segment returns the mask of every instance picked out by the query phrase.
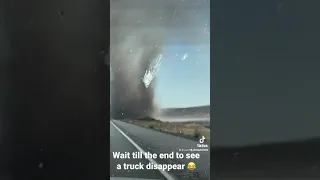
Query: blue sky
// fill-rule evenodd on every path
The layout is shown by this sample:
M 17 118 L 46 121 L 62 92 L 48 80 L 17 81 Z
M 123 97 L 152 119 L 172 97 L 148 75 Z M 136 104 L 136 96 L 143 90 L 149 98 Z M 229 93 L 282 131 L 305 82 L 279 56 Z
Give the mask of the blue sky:
M 204 30 L 208 28 L 209 16 L 202 16 L 203 18 L 199 20 L 198 27 L 193 28 L 190 32 L 198 32 L 197 34 L 188 33 L 188 26 L 180 29 L 173 29 L 173 34 L 183 33 L 187 35 L 181 37 L 181 39 L 175 36 L 171 43 L 167 42 L 165 46 L 163 60 L 162 58 L 160 69 L 157 75 L 156 101 L 162 108 L 175 107 L 185 107 L 205 105 L 210 105 L 210 34 L 206 34 Z M 189 35 L 199 37 L 198 40 L 186 43 L 184 37 L 185 39 Z M 197 31 L 193 30 L 197 28 Z M 187 55 L 185 59 L 183 57 Z
M 209 44 L 180 45 L 176 44 L 172 45 L 168 44 L 165 49 L 165 54 L 161 63 L 160 69 L 157 75 L 156 101 L 162 108 L 175 107 L 184 107 L 204 105 L 210 104 L 210 50 Z M 182 60 L 185 54 L 189 55 L 186 59 Z
M 210 24 L 210 11 L 208 7 L 198 9 L 196 8 L 188 9 L 188 11 L 201 12 L 196 14 L 201 14 L 196 17 L 197 21 L 196 25 L 191 28 L 186 25 L 171 29 L 173 35 L 167 39 L 167 43 L 165 44 L 164 53 L 159 72 L 157 74 L 156 101 L 161 108 L 176 107 L 186 107 L 206 105 L 210 105 Z M 182 60 L 185 54 L 187 54 L 187 58 Z
M 209 23 L 210 23 L 209 9 L 203 8 L 199 11 L 203 13 L 197 19 L 196 27 L 181 26 L 181 28 L 170 29 L 173 35 L 165 40 L 170 40 L 165 44 L 164 53 L 159 72 L 157 74 L 156 101 L 161 108 L 176 107 L 186 107 L 206 105 L 210 105 L 210 27 Z M 186 53 L 188 57 L 182 60 Z

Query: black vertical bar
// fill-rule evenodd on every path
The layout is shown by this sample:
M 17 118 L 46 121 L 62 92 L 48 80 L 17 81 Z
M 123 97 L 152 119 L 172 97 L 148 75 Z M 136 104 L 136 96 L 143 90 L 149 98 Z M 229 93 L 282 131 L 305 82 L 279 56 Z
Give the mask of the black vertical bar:
M 4 176 L 16 179 L 72 179 L 99 180 L 108 178 L 109 162 L 109 118 L 109 68 L 104 61 L 109 45 L 109 1 L 95 0 L 58 0 L 54 1 L 32 0 L 28 1 L 20 0 L 9 0 L 4 2 L 4 15 L 7 44 L 10 52 L 6 60 L 6 97 L 4 101 L 4 110 L 1 118 L 4 129 L 2 146 L 4 159 L 3 172 Z
M 310 1 L 306 4 L 304 0 L 286 1 L 279 0 L 267 1 L 242 0 L 215 0 L 212 9 L 214 21 L 213 30 L 213 75 L 213 113 L 214 119 L 211 123 L 212 131 L 211 143 L 214 147 L 211 153 L 212 178 L 221 179 L 319 179 L 320 175 L 319 167 L 320 161 L 320 113 L 319 109 L 320 101 L 319 45 L 320 39 L 320 24 L 317 23 L 320 16 L 318 9 L 320 1 Z

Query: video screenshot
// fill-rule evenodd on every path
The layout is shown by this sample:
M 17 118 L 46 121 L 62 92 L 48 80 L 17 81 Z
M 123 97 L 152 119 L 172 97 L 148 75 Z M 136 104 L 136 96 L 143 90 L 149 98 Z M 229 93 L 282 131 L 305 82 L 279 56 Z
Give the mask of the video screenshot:
M 111 179 L 156 179 L 179 180 L 210 180 L 210 25 L 210 1 L 179 1 L 165 0 L 159 1 L 135 0 L 133 1 L 112 1 L 110 5 L 110 74 L 110 168 Z
M 320 40 L 319 11 L 320 1 L 290 0 L 98 0 L 0 0 L 0 180 L 216 180 L 299 180 L 320 180 L 320 97 L 319 44 Z

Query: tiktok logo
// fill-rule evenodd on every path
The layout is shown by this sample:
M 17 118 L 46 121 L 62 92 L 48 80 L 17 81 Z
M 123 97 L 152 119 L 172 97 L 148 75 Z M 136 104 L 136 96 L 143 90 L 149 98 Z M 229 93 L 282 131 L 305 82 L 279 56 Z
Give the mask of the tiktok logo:
M 199 139 L 199 143 L 202 144 L 203 144 L 206 138 L 203 136 Z

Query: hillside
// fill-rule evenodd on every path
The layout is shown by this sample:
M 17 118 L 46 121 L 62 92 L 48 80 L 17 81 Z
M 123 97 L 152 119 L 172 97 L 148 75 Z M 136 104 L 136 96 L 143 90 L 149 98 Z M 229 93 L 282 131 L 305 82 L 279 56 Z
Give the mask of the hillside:
M 201 116 L 202 117 L 206 117 L 210 116 L 210 105 L 208 105 L 204 106 L 191 107 L 183 108 L 170 108 L 162 109 L 160 113 L 162 116 L 175 117 L 187 116 L 194 117 L 198 116 L 197 117 Z

